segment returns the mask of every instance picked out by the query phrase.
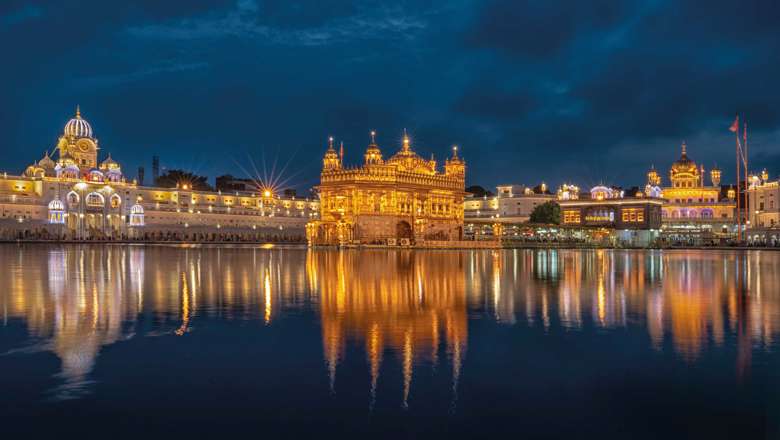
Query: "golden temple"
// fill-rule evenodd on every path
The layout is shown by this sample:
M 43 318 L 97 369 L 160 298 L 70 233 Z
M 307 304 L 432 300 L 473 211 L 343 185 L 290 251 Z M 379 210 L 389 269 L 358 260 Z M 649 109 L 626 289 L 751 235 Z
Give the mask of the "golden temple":
M 425 241 L 459 241 L 463 234 L 463 202 L 465 194 L 465 162 L 458 156 L 457 147 L 453 147 L 453 156 L 445 161 L 443 172 L 439 171 L 435 159 L 425 160 L 413 151 L 409 136 L 404 134 L 401 150 L 387 160 L 383 160 L 381 151 L 376 142 L 375 133 L 371 131 L 371 141 L 364 153 L 364 166 L 348 168 L 343 165 L 343 145 L 340 154 L 336 152 L 331 137 L 323 161 L 320 187 L 320 217 L 307 224 L 307 238 L 310 245 L 378 244 L 399 245 L 420 244 Z

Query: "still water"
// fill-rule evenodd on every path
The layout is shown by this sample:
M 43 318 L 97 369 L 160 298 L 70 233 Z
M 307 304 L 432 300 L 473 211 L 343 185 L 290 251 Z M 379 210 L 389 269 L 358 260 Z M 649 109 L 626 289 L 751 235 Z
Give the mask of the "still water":
M 245 434 L 257 437 L 347 436 L 398 437 L 440 436 L 472 438 L 498 435 L 532 438 L 775 438 L 779 431 L 780 252 L 528 250 L 430 251 L 342 251 L 293 248 L 35 245 L 1 245 L 0 250 L 0 411 L 1 432 L 36 437 L 46 433 L 67 437 L 192 437 Z

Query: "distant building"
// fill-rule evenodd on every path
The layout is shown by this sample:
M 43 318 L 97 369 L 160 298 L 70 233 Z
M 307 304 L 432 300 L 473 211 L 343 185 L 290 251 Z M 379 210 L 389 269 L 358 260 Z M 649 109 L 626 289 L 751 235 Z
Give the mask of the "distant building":
M 464 201 L 464 216 L 467 224 L 475 224 L 480 223 L 484 224 L 503 223 L 507 224 L 527 222 L 536 206 L 551 200 L 555 200 L 555 196 L 548 191 L 545 183 L 532 188 L 527 186 L 513 184 L 496 186 L 496 196 L 467 196 Z
M 228 193 L 194 190 L 186 181 L 174 188 L 145 187 L 132 180 L 127 180 L 119 163 L 109 155 L 99 161 L 99 145 L 90 125 L 77 108 L 75 116 L 68 121 L 56 145 L 57 155 L 56 160 L 47 153 L 39 160 L 27 167 L 22 175 L 0 174 L 0 239 L 35 239 L 119 240 L 128 239 L 210 241 L 257 241 L 272 238 L 304 240 L 306 222 L 319 214 L 318 200 L 287 199 L 271 193 L 232 191 Z M 155 175 L 159 168 L 159 161 L 155 158 Z
M 633 197 L 626 197 L 624 191 L 603 186 L 595 186 L 589 193 L 566 196 L 566 188 L 559 191 L 559 202 L 561 209 L 561 225 L 571 227 L 590 227 L 603 228 L 616 231 L 616 239 L 625 244 L 637 246 L 646 246 L 653 243 L 658 238 L 661 227 L 663 199 L 647 197 L 640 193 Z
M 751 228 L 780 228 L 780 180 L 770 181 L 768 173 L 765 169 L 760 175 L 754 175 L 749 178 L 749 209 L 748 209 L 750 225 Z
M 735 223 L 736 205 L 734 192 L 723 191 L 721 187 L 721 171 L 716 167 L 709 171 L 710 185 L 705 184 L 706 173 L 703 165 L 699 166 L 687 156 L 687 145 L 683 143 L 681 147 L 681 157 L 672 164 L 669 174 L 670 185 L 661 188 L 662 183 L 660 175 L 652 167 L 647 176 L 646 192 L 648 196 L 661 197 L 665 200 L 662 212 L 664 236 L 673 240 L 696 241 L 708 238 L 724 238 L 733 234 L 736 230 Z
M 748 200 L 749 228 L 746 239 L 750 243 L 757 243 L 775 246 L 780 245 L 780 180 L 774 180 L 770 181 L 768 173 L 765 169 L 760 175 L 754 175 L 749 178 Z
M 139 167 L 138 169 L 137 184 L 140 186 L 144 186 L 144 182 L 145 172 L 144 167 Z

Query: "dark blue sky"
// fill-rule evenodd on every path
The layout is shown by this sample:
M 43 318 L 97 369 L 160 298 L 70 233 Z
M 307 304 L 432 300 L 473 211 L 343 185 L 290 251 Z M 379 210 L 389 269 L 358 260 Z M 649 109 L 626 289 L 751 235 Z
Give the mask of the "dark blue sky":
M 0 37 L 4 62 L 0 74 L 0 119 L 4 156 L 0 169 L 17 172 L 53 145 L 77 103 L 93 126 L 104 153 L 110 151 L 132 177 L 140 164 L 151 174 L 151 156 L 158 153 L 164 166 L 186 168 L 212 176 L 226 172 L 244 176 L 250 156 L 257 164 L 293 161 L 285 173 L 299 187 L 315 185 L 328 134 L 344 141 L 347 161 L 360 162 L 371 129 L 377 129 L 379 143 L 387 157 L 398 148 L 403 128 L 408 128 L 417 152 L 443 158 L 456 143 L 469 164 L 468 182 L 485 185 L 572 181 L 586 187 L 599 182 L 630 186 L 644 183 L 644 172 L 652 164 L 666 171 L 679 154 L 679 144 L 686 139 L 691 157 L 709 167 L 716 163 L 724 169 L 724 181 L 734 180 L 734 141 L 727 128 L 737 111 L 750 123 L 752 168 L 768 168 L 773 177 L 780 167 L 777 133 L 780 128 L 780 5 L 774 1 L 623 1 L 527 2 L 511 0 L 487 1 L 264 1 L 260 0 L 108 2 L 21 2 L 0 2 Z

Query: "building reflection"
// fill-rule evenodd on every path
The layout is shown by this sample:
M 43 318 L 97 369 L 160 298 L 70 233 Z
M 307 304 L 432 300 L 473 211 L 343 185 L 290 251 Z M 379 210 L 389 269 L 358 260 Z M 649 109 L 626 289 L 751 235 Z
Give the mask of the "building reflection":
M 71 246 L 49 249 L 33 247 L 2 249 L 4 261 L 12 261 L 10 276 L 0 278 L 0 299 L 3 304 L 5 324 L 16 318 L 23 319 L 32 339 L 41 342 L 22 351 L 52 351 L 60 360 L 62 385 L 51 393 L 55 399 L 75 398 L 86 392 L 91 381 L 89 377 L 102 347 L 133 337 L 142 321 L 152 321 L 151 330 L 144 332 L 145 336 L 167 335 L 184 336 L 198 319 L 258 319 L 270 324 L 283 310 L 279 307 L 299 307 L 307 296 L 303 252 L 290 255 L 279 250 L 197 248 L 172 251 L 166 248 L 109 246 Z
M 324 354 L 329 373 L 331 390 L 335 392 L 337 367 L 343 361 L 348 345 L 362 345 L 365 349 L 370 375 L 370 407 L 374 404 L 384 353 L 390 351 L 399 357 L 403 380 L 400 400 L 403 407 L 408 405 L 415 366 L 421 362 L 440 363 L 440 349 L 446 352 L 446 362 L 451 363 L 453 399 L 467 347 L 468 323 L 464 278 L 465 257 L 457 253 L 400 251 L 396 252 L 374 251 L 310 251 L 307 257 L 307 270 L 313 291 L 319 292 L 319 300 Z
M 498 323 L 513 324 L 521 317 L 527 326 L 542 325 L 546 330 L 553 324 L 569 329 L 581 329 L 585 326 L 608 328 L 639 326 L 646 328 L 651 346 L 662 351 L 668 344 L 682 359 L 696 361 L 708 345 L 721 346 L 731 335 L 736 338 L 741 363 L 747 363 L 753 348 L 768 348 L 774 343 L 780 317 L 780 275 L 771 268 L 778 261 L 774 254 L 706 251 L 621 251 L 515 250 L 489 253 L 472 252 L 469 256 L 466 284 L 469 298 L 484 292 L 486 309 Z
M 183 338 L 211 320 L 243 320 L 273 326 L 288 315 L 313 310 L 319 314 L 323 352 L 331 389 L 335 392 L 339 368 L 355 348 L 365 352 L 370 406 L 374 404 L 381 378 L 397 362 L 402 382 L 397 384 L 399 402 L 405 407 L 411 400 L 415 374 L 422 364 L 446 365 L 454 400 L 468 344 L 469 316 L 488 315 L 501 325 L 527 326 L 549 332 L 558 330 L 587 332 L 627 328 L 647 334 L 647 345 L 660 352 L 671 352 L 687 362 L 697 362 L 709 349 L 736 344 L 735 367 L 740 378 L 749 374 L 753 351 L 774 348 L 780 322 L 780 274 L 776 269 L 779 255 L 765 252 L 665 251 L 486 250 L 461 252 L 312 250 L 201 247 L 69 246 L 0 246 L 7 276 L 0 277 L 0 300 L 4 325 L 24 324 L 34 345 L 13 348 L 14 352 L 50 351 L 60 359 L 59 387 L 51 391 L 54 398 L 75 398 L 88 391 L 92 373 L 102 348 L 139 335 Z

